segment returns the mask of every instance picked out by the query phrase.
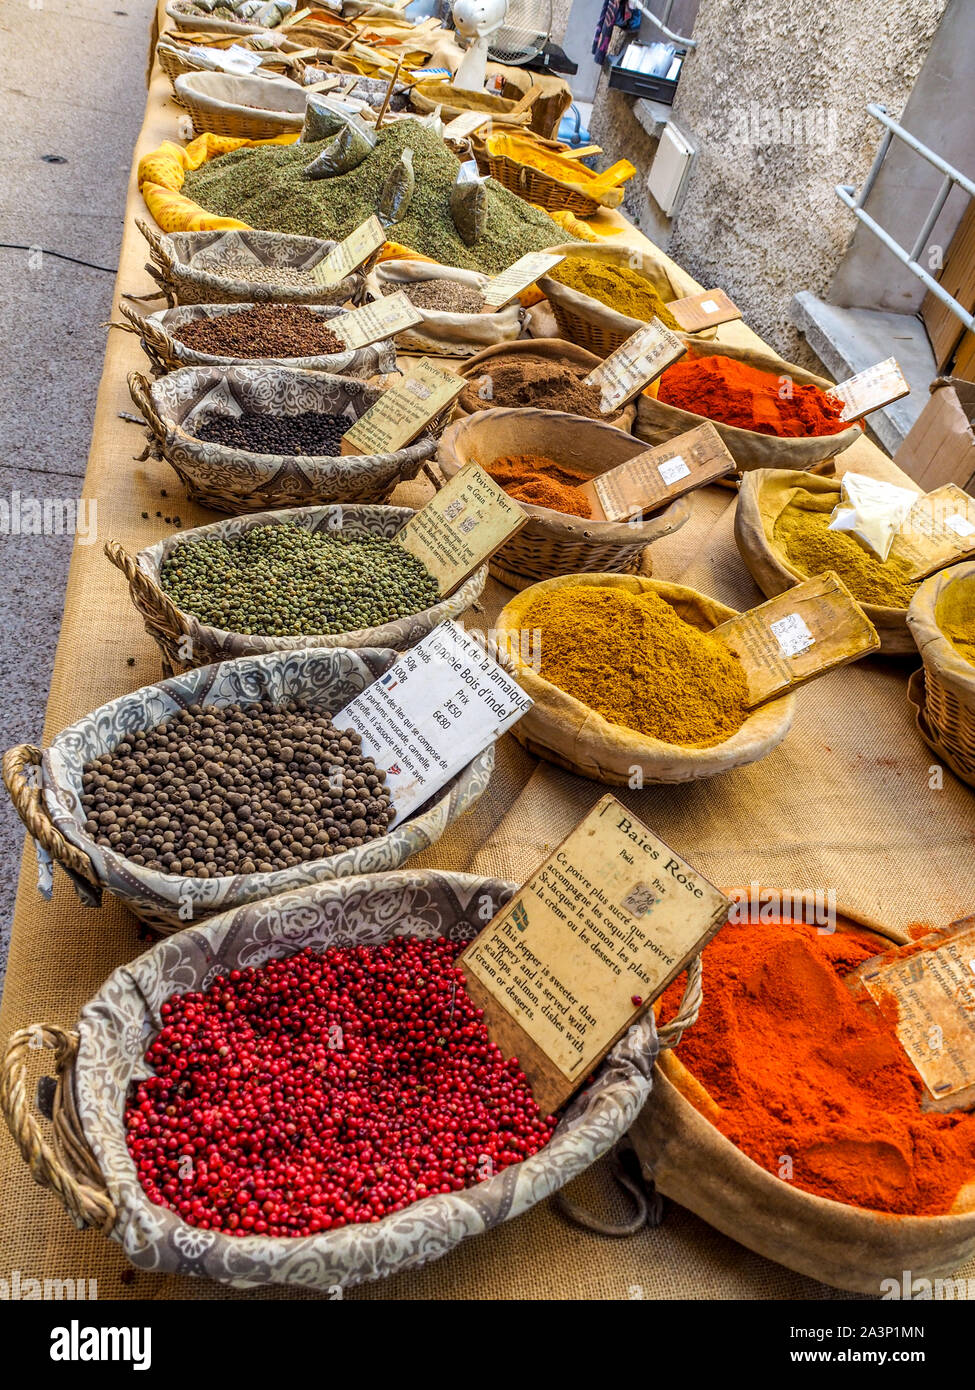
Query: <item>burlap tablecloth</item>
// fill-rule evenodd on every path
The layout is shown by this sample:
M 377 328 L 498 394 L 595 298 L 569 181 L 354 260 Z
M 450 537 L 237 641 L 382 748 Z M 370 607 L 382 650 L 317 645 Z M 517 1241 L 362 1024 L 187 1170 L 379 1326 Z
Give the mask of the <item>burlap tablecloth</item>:
M 949 922 L 975 908 L 972 793 L 949 772 L 933 773 L 933 756 L 917 733 L 904 688 L 916 661 L 873 660 L 832 673 L 800 693 L 795 726 L 783 745 L 764 761 L 708 781 L 619 793 L 636 814 L 713 881 L 723 885 L 764 884 L 835 890 L 838 900 L 893 924 Z M 545 1204 L 528 1215 L 468 1243 L 429 1267 L 350 1292 L 357 1299 L 831 1298 L 835 1291 L 759 1258 L 672 1205 L 662 1226 L 627 1240 L 608 1240 L 570 1228 Z M 125 382 L 128 371 L 147 365 L 134 336 L 110 333 L 84 494 L 98 499 L 99 545 L 75 548 L 45 728 L 45 740 L 98 705 L 159 676 L 159 658 L 100 543 L 113 536 L 134 552 L 168 534 L 156 511 L 192 527 L 214 518 L 186 500 L 173 473 L 161 462 L 136 463 L 144 432 L 117 415 L 131 407 Z M 69 1026 L 111 970 L 143 950 L 134 918 L 113 901 L 97 911 L 83 908 L 60 871 L 52 903 L 38 898 L 33 847 L 25 848 L 0 1025 L 2 1036 L 31 1022 L 50 1021 Z M 529 757 L 509 736 L 503 740 L 492 785 L 480 803 L 433 848 L 412 863 L 522 879 L 595 802 L 603 788 Z M 113 1242 L 74 1229 L 54 1197 L 37 1189 L 6 1134 L 0 1144 L 2 1223 L 0 1277 L 97 1278 L 99 1298 L 205 1299 L 316 1297 L 281 1289 L 245 1294 L 183 1278 L 133 1273 Z M 762 600 L 735 550 L 732 532 L 734 493 L 714 487 L 695 496 L 690 523 L 654 548 L 655 571 L 743 609 Z M 133 162 L 117 290 L 143 294 L 153 288 L 143 269 L 145 246 L 133 220 L 147 214 L 135 185 Z M 176 132 L 177 114 L 167 78 L 155 69 L 134 160 Z M 626 1214 L 604 1164 L 576 1183 L 572 1195 L 607 1217 Z M 903 482 L 902 474 L 866 438 L 842 455 L 839 465 Z M 509 593 L 492 581 L 477 621 L 490 625 Z M 742 324 L 720 329 L 722 341 L 761 344 Z M 401 487 L 393 500 L 410 505 L 425 500 L 425 483 Z M 622 235 L 639 246 L 641 235 L 628 227 Z M 975 1261 L 958 1273 L 975 1276 Z

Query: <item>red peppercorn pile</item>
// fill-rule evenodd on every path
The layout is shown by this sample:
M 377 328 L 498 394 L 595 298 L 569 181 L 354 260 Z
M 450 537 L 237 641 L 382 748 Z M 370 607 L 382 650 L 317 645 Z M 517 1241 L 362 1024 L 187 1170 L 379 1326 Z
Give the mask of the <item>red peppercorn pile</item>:
M 395 938 L 380 946 L 304 952 L 217 978 L 208 990 L 175 996 L 162 1006 L 162 1028 L 145 1055 L 155 1075 L 139 1083 L 126 1111 L 129 1150 L 150 1200 L 175 1211 L 191 1225 L 238 1235 L 303 1236 L 356 1223 L 374 1222 L 424 1196 L 465 1189 L 544 1148 L 557 1121 L 541 1115 L 518 1064 L 492 1043 L 454 962 L 462 944 L 440 939 Z

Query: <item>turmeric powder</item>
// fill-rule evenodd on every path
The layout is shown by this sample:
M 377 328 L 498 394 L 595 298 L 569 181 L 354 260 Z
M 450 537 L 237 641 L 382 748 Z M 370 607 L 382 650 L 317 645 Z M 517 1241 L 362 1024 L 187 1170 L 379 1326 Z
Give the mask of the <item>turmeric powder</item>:
M 958 653 L 967 661 L 975 666 L 975 579 L 968 577 L 953 582 L 945 588 L 939 598 L 935 611 L 936 623 Z
M 680 326 L 651 282 L 626 266 L 602 261 L 594 257 L 568 256 L 549 273 L 552 278 L 581 294 L 588 295 L 627 317 L 647 321 L 656 316 L 669 330 L 680 331 Z
M 541 677 L 584 704 L 609 722 L 670 744 L 707 749 L 729 738 L 742 726 L 748 714 L 746 673 L 738 660 L 722 642 L 681 619 L 670 605 L 651 590 L 638 593 L 622 588 L 572 584 L 543 593 L 528 607 L 523 620 L 526 629 L 540 629 Z
M 907 608 L 918 582 L 909 580 L 910 568 L 906 561 L 894 556 L 883 562 L 847 533 L 830 531 L 828 527 L 835 497 L 827 494 L 815 494 L 797 487 L 793 498 L 776 519 L 772 537 L 794 568 L 807 578 L 831 569 L 837 573 L 857 600 L 886 607 Z

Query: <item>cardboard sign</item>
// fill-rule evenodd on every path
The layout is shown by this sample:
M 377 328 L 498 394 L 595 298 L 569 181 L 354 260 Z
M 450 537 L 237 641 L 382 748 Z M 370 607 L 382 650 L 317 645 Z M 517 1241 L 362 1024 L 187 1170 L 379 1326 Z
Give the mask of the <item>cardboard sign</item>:
M 508 1056 L 516 1055 L 543 1113 L 552 1113 L 575 1092 L 618 1039 L 726 921 L 731 901 L 660 840 L 612 795 L 605 795 L 459 957 L 473 1000 L 482 1009 L 489 1034 Z
M 854 975 L 888 1016 L 892 1004 L 896 1013 L 896 1034 L 929 1093 L 924 1109 L 967 1110 L 975 1107 L 975 917 L 969 917 L 929 936 L 864 963 Z
M 471 110 L 463 112 L 445 126 L 443 132 L 443 139 L 451 141 L 462 141 L 491 120 L 491 114 Z
M 340 242 L 315 266 L 311 268 L 310 274 L 317 285 L 324 288 L 334 286 L 365 262 L 385 241 L 385 232 L 378 218 L 374 214 Z
M 410 368 L 409 372 L 393 384 L 344 436 L 341 448 L 343 454 L 378 454 L 392 452 L 403 447 L 411 441 L 461 393 L 467 380 L 423 358 Z
M 713 425 L 707 423 L 679 435 L 663 444 L 646 450 L 580 487 L 592 505 L 594 518 L 621 522 L 669 502 L 720 477 L 736 471 L 737 465 Z
M 841 399 L 844 405 L 839 419 L 845 421 L 853 421 L 868 413 L 909 394 L 910 388 L 894 357 L 890 357 L 826 391 L 827 396 Z
M 396 825 L 426 801 L 533 706 L 533 700 L 479 645 L 451 620 L 434 629 L 334 717 L 341 728 L 353 727 L 362 737 L 363 750 L 387 771 L 386 784 L 392 794 Z
M 618 410 L 641 391 L 670 365 L 685 353 L 687 346 L 655 317 L 607 357 L 584 380 L 584 384 L 599 387 L 601 394 L 600 410 L 602 414 L 609 414 Z
M 504 271 L 490 280 L 484 290 L 485 311 L 494 311 L 504 306 L 540 277 L 545 275 L 558 264 L 565 259 L 564 255 L 544 252 L 528 253 L 515 262 Z
M 396 334 L 423 320 L 422 316 L 413 305 L 404 292 L 397 292 L 327 321 L 329 328 L 351 349 L 359 348 Z
M 684 332 L 692 333 L 741 318 L 741 312 L 722 289 L 701 292 L 669 302 L 666 306 Z
M 910 580 L 921 579 L 955 562 L 975 555 L 975 499 L 953 483 L 920 497 L 911 510 L 892 544 L 889 558 L 900 558 L 910 566 Z
M 396 537 L 397 542 L 420 560 L 437 580 L 441 596 L 447 597 L 507 540 L 527 523 L 528 517 L 521 507 L 475 464 L 468 464 L 460 470 L 425 507 L 408 520 Z
M 710 635 L 719 639 L 738 657 L 748 677 L 749 707 L 753 707 L 880 648 L 879 635 L 837 574 L 828 571 L 794 586 L 780 595 L 712 629 Z

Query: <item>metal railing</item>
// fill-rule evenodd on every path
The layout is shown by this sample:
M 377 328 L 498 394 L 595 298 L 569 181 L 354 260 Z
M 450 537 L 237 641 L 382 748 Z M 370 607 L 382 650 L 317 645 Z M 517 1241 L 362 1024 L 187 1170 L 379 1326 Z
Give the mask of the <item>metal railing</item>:
M 920 256 L 953 188 L 957 186 L 971 197 L 975 197 L 975 184 L 920 141 L 890 116 L 884 106 L 872 103 L 867 106 L 867 112 L 885 127 L 885 133 L 870 169 L 858 195 L 854 185 L 836 185 L 835 192 L 861 223 L 874 233 L 895 257 L 923 282 L 926 288 L 956 316 L 969 331 L 975 331 L 975 316 L 947 291 L 917 260 Z M 863 205 L 873 188 L 887 153 L 895 136 L 945 176 L 910 250 L 902 246 L 890 233 L 865 211 Z

